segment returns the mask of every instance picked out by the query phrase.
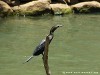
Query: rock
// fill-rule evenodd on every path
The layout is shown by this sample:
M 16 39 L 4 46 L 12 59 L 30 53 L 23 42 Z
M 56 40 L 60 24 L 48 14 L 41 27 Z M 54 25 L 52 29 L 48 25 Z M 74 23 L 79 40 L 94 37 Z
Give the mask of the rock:
M 79 2 L 83 2 L 90 1 L 96 1 L 100 2 L 100 0 L 79 0 Z
M 21 2 L 29 2 L 33 0 L 31 0 L 18 0 Z
M 20 2 L 20 4 L 24 4 L 32 1 L 38 1 L 36 0 L 19 0 Z
M 10 6 L 6 3 L 2 1 L 0 1 L 0 16 L 9 15 L 13 12 L 13 11 Z
M 51 9 L 48 2 L 37 1 L 33 1 L 19 6 L 16 6 L 12 8 L 15 12 L 15 14 L 18 13 L 16 14 L 23 15 L 41 15 L 45 13 L 49 13 L 51 10 Z
M 78 0 L 52 0 L 52 1 L 57 3 L 60 2 L 58 3 L 70 4 L 75 4 L 79 2 Z
M 100 12 L 100 3 L 96 1 L 92 1 L 88 2 L 82 2 L 71 6 L 72 9 L 77 13 L 82 13 L 95 12 Z
M 67 14 L 72 12 L 71 8 L 67 5 L 65 4 L 50 4 L 51 7 L 54 14 L 56 15 Z
M 15 6 L 20 4 L 20 1 L 18 0 L 1 0 L 3 1 L 7 3 L 7 4 L 11 6 Z
M 70 4 L 75 4 L 79 2 L 78 0 L 65 0 Z

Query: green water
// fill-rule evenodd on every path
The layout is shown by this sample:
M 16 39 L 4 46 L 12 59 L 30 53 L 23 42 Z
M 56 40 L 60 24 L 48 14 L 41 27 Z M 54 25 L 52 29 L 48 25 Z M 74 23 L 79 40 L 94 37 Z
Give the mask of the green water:
M 92 15 L 94 14 L 91 15 L 78 15 L 58 16 L 51 16 L 31 17 L 12 17 L 8 18 L 0 19 L 0 75 L 45 75 L 45 71 L 43 65 L 42 58 L 41 60 L 41 55 L 37 57 L 34 57 L 29 63 L 23 64 L 22 64 L 32 53 L 35 48 L 42 39 L 49 33 L 49 29 L 54 25 L 61 24 L 64 26 L 55 31 L 55 36 L 49 47 L 49 64 L 52 75 L 100 75 L 99 72 L 100 74 L 100 15 L 98 14 Z M 73 73 L 75 72 L 80 72 L 82 73 Z M 82 72 L 88 72 L 83 74 Z M 71 73 L 66 73 L 68 72 L 73 72 Z M 98 72 L 99 73 L 94 73 L 94 72 Z M 93 73 L 88 73 L 91 72 Z

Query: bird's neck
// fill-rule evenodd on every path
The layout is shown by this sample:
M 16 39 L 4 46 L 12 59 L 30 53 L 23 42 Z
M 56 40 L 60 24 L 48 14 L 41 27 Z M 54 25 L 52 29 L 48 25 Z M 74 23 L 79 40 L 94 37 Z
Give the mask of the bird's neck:
M 50 31 L 49 35 L 53 35 L 54 31 Z
M 49 34 L 48 38 L 49 36 L 49 44 L 51 42 L 54 36 L 53 34 Z

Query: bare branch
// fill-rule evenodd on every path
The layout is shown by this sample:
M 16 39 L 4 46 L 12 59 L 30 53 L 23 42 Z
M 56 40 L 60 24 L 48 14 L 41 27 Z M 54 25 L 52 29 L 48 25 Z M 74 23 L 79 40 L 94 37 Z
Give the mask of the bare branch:
M 49 68 L 48 61 L 48 54 L 49 42 L 49 37 L 48 36 L 46 37 L 45 48 L 43 58 L 44 67 L 47 75 L 51 75 Z

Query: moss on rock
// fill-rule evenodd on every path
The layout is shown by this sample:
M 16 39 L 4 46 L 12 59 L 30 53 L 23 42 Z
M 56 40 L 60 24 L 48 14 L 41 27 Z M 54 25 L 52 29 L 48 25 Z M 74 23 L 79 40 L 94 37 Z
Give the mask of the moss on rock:
M 56 15 L 67 14 L 72 13 L 72 10 L 68 5 L 64 4 L 50 4 L 51 7 L 54 14 Z

